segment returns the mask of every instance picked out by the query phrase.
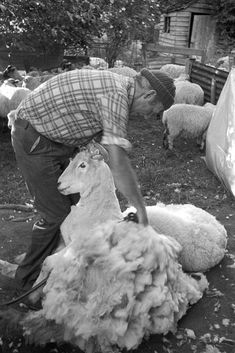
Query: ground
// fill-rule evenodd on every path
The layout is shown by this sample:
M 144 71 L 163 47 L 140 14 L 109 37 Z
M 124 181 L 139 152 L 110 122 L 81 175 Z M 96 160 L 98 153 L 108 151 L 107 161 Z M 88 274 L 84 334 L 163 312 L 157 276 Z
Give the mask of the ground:
M 213 214 L 226 227 L 228 234 L 228 244 L 226 256 L 221 263 L 206 273 L 210 285 L 208 290 L 200 301 L 189 309 L 178 325 L 177 333 L 164 336 L 154 335 L 144 341 L 133 353 L 188 353 L 192 352 L 197 353 L 235 353 L 235 242 L 235 217 L 234 213 L 235 201 L 211 172 L 207 168 L 203 158 L 204 154 L 200 152 L 194 141 L 180 139 L 176 141 L 174 152 L 165 151 L 162 147 L 162 141 L 163 127 L 160 120 L 153 118 L 149 122 L 140 117 L 137 121 L 131 121 L 129 131 L 133 148 L 130 157 L 137 174 L 146 203 L 150 206 L 158 201 L 166 203 L 191 203 Z M 0 213 L 0 237 L 1 241 L 0 258 L 9 261 L 13 261 L 15 256 L 21 253 L 26 249 L 31 227 L 36 214 L 32 211 L 27 212 L 2 209 Z M 0 204 L 9 204 L 32 205 L 32 202 L 16 165 L 10 141 L 10 134 L 5 132 L 0 134 Z M 26 353 L 57 352 L 81 352 L 67 344 L 58 346 L 51 344 L 46 347 L 35 347 L 24 342 L 19 330 L 1 327 L 0 336 L 0 345 L 3 353 L 18 352 Z M 2 275 L 0 285 L 1 303 L 12 298 L 14 281 L 7 281 Z M 119 195 L 122 208 L 126 207 L 126 201 Z

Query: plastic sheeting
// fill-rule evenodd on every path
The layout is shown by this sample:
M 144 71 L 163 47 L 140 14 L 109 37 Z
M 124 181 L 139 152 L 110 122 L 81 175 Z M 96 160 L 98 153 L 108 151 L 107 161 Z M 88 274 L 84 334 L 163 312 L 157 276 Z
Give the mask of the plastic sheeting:
M 235 66 L 230 72 L 221 93 L 214 113 L 207 132 L 206 147 L 206 163 L 208 167 L 219 179 L 230 192 L 235 196 Z

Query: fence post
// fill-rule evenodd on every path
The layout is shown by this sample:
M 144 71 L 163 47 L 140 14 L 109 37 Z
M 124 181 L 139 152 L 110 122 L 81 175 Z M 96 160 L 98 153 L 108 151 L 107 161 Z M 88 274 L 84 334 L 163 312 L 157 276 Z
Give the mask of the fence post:
M 210 101 L 212 104 L 216 104 L 216 79 L 214 74 L 211 80 Z
M 232 67 L 235 66 L 235 49 L 233 49 L 229 55 L 229 71 L 231 71 Z
M 186 58 L 185 65 L 185 74 L 189 76 L 189 80 L 190 79 L 193 62 L 196 60 L 194 59 L 189 59 L 191 58 L 187 59 Z

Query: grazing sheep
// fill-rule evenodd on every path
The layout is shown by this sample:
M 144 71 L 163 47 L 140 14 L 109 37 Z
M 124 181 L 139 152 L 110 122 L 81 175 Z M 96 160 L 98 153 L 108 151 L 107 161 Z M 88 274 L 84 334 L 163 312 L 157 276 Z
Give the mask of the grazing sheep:
M 182 104 L 180 103 L 198 105 L 202 106 L 204 102 L 204 92 L 200 85 L 184 80 L 175 80 L 175 88 L 176 86 L 175 98 L 174 103 L 177 104 Z
M 175 64 L 164 64 L 160 69 L 160 70 L 168 75 L 173 79 L 175 79 L 179 77 L 180 75 L 185 73 L 185 66 L 183 66 Z
M 35 89 L 40 85 L 51 78 L 55 76 L 54 74 L 49 74 L 51 75 L 34 76 L 26 75 L 23 80 L 22 87 L 30 89 L 31 91 Z
M 165 127 L 164 135 L 163 140 L 163 146 L 172 150 L 173 148 L 173 143 L 174 139 L 180 135 L 182 135 L 187 138 L 197 138 L 197 144 L 199 144 L 202 151 L 204 148 L 205 142 L 207 129 L 211 120 L 215 107 L 212 103 L 207 103 L 203 106 L 201 106 L 186 104 L 175 104 L 163 113 L 162 121 Z

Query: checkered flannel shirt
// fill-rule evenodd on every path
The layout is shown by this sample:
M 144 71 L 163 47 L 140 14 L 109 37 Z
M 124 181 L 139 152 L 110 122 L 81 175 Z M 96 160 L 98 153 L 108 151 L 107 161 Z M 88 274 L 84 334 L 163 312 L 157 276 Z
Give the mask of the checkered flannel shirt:
M 42 84 L 29 95 L 21 104 L 17 110 L 16 118 L 27 119 L 37 131 L 51 140 L 70 146 L 79 146 L 87 143 L 93 135 L 101 131 L 103 132 L 101 143 L 118 145 L 126 149 L 130 148 L 130 143 L 127 139 L 127 128 L 129 109 L 133 99 L 134 91 L 134 79 L 118 75 L 108 71 L 90 70 L 73 70 L 58 75 Z

